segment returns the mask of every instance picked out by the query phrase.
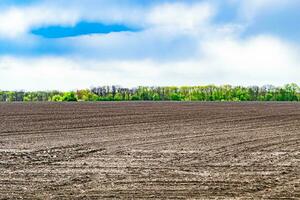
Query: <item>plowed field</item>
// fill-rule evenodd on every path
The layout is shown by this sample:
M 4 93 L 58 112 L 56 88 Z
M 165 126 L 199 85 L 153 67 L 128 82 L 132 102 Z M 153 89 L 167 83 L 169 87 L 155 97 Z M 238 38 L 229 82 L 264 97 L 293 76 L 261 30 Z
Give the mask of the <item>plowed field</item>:
M 144 102 L 102 102 L 101 103 L 0 103 L 0 199 L 140 199 L 273 199 L 300 199 L 300 103 L 220 103 Z

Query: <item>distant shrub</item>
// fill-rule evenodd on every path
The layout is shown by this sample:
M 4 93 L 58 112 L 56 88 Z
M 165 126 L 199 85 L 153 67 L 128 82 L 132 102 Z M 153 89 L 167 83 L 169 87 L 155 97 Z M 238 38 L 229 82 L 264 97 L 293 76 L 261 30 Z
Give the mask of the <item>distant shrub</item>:
M 55 95 L 52 97 L 52 101 L 57 102 L 62 101 L 62 97 L 59 95 Z
M 131 100 L 136 101 L 141 100 L 141 98 L 137 95 L 133 95 L 131 98 Z
M 73 101 L 77 101 L 78 100 L 74 92 L 67 92 L 65 93 L 64 93 L 63 97 L 60 99 L 63 101 L 70 101 L 68 102 Z
M 152 100 L 157 101 L 161 100 L 159 95 L 158 94 L 154 94 L 152 98 Z
M 174 101 L 181 101 L 181 96 L 179 94 L 175 93 L 171 94 L 171 100 Z

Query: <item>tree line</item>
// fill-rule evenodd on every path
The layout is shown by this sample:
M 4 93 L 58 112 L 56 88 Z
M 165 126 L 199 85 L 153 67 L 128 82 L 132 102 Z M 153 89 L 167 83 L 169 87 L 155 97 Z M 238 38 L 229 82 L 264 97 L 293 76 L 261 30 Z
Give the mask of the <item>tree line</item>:
M 173 86 L 169 87 L 146 87 L 142 86 L 134 88 L 126 88 L 118 86 L 111 86 L 93 87 L 90 89 L 85 89 L 74 91 L 65 92 L 55 91 L 39 91 L 35 92 L 15 91 L 0 91 L 0 101 L 7 101 L 11 102 L 16 101 L 300 101 L 300 88 L 297 84 L 293 83 L 291 84 L 287 84 L 282 87 L 276 87 L 272 85 L 266 85 L 261 87 L 255 86 L 246 87 L 240 86 L 223 85 L 221 86 L 210 85 L 202 86 L 187 86 L 177 87 Z

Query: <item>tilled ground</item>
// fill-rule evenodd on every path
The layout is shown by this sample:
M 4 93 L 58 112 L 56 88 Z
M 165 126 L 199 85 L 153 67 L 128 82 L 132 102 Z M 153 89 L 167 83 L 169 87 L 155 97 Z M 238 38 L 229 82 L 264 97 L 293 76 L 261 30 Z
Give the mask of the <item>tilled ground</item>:
M 0 104 L 0 199 L 142 199 L 147 198 L 162 199 L 300 199 L 300 103 L 206 103 L 152 102 L 125 102 L 105 103 L 26 103 Z

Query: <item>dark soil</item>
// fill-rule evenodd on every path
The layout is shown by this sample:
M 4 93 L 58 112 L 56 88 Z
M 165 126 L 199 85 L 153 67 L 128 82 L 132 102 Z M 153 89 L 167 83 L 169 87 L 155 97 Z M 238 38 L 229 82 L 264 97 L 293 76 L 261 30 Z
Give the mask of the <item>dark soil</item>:
M 0 103 L 0 199 L 147 199 L 300 199 L 300 103 L 214 103 L 148 102 L 104 102 L 100 103 Z

